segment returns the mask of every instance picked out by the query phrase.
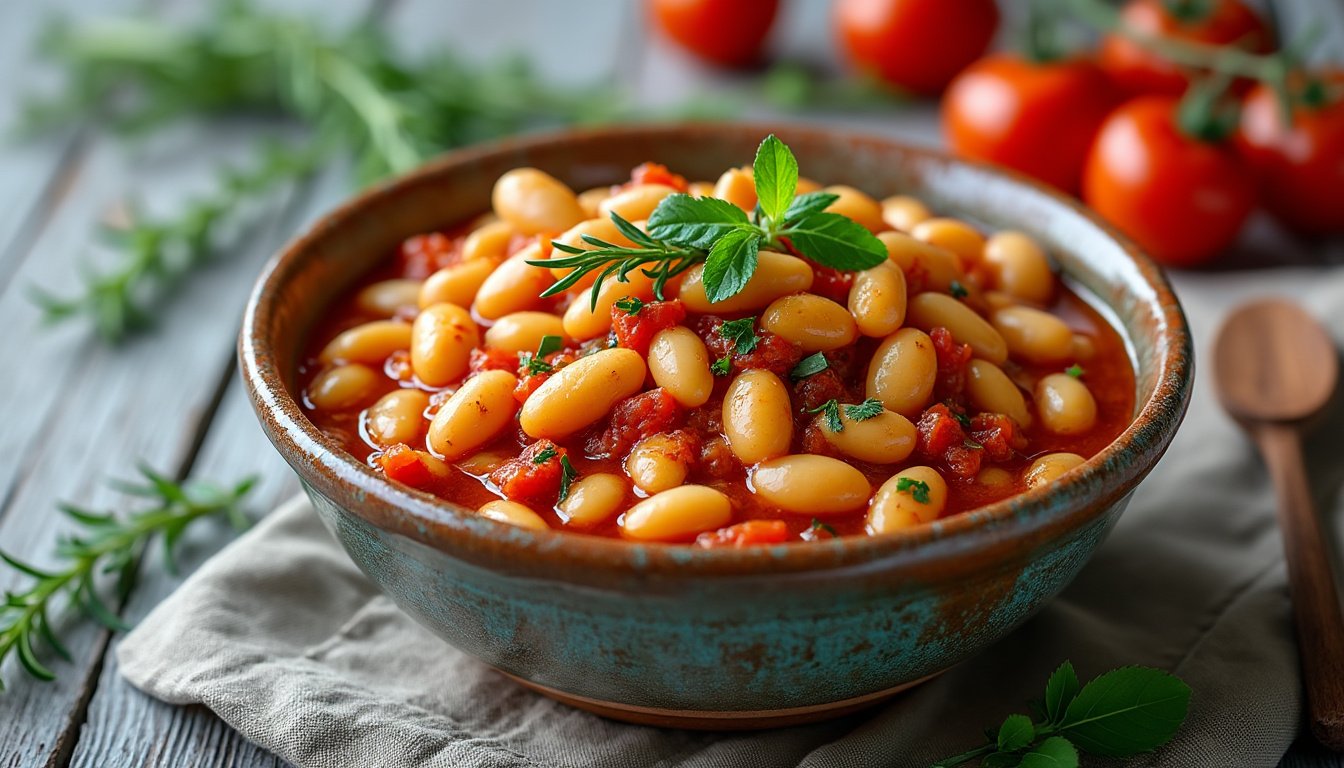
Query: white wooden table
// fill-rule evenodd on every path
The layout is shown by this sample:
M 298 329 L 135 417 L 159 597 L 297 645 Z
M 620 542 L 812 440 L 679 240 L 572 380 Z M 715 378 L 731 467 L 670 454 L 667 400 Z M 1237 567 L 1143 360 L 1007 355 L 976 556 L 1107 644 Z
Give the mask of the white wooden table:
M 256 473 L 263 479 L 251 499 L 253 509 L 268 509 L 298 490 L 296 481 L 259 431 L 234 369 L 234 341 L 244 298 L 262 263 L 276 248 L 350 192 L 344 169 L 327 169 L 280 196 L 245 242 L 185 284 L 167 304 L 156 330 L 110 349 L 77 324 L 44 330 L 27 292 L 33 284 L 58 292 L 74 291 L 77 265 L 97 252 L 91 239 L 95 222 L 130 193 L 156 210 L 171 210 L 195 191 L 208 189 L 215 167 L 245 158 L 260 125 L 234 122 L 183 126 L 135 146 L 97 132 L 96 126 L 76 125 L 35 142 L 0 144 L 0 441 L 7 455 L 0 463 L 0 548 L 43 566 L 66 523 L 53 511 L 57 501 L 70 500 L 92 507 L 125 508 L 126 500 L 102 485 L 106 477 L 130 477 L 138 459 L 179 478 L 198 477 L 228 481 Z M 279 765 L 283 761 L 248 743 L 204 708 L 167 706 L 137 693 L 120 678 L 111 649 L 118 638 L 77 618 L 63 627 L 76 661 L 53 663 L 60 679 L 48 685 L 29 680 L 11 662 L 4 671 L 11 688 L 0 696 L 0 766 Z M 468 57 L 481 57 L 512 49 L 528 50 L 550 78 L 571 84 L 607 79 L 626 85 L 650 104 L 673 104 L 694 93 L 734 93 L 748 81 L 713 73 L 644 38 L 637 4 L 620 0 L 493 0 L 405 0 L 380 3 L 386 22 L 411 50 L 446 44 Z M 0 0 L 0 125 L 13 122 L 20 92 L 53 82 L 30 50 L 49 12 L 98 17 L 145 6 L 135 0 Z M 824 0 L 794 0 L 775 44 L 793 56 L 833 64 Z M 807 120 L 840 120 L 925 145 L 938 143 L 933 110 L 919 107 L 862 116 L 810 115 Z M 180 583 L 151 554 L 124 612 L 133 623 Z M 360 17 L 378 0 L 273 0 L 264 4 L 315 13 L 338 25 Z M 204 524 L 183 543 L 180 574 L 188 573 L 231 537 L 226 526 Z M 1344 764 L 1303 739 L 1282 764 L 1296 767 Z M 166 1 L 150 4 L 160 14 L 188 19 L 200 13 Z M 1334 8 L 1336 50 L 1344 54 L 1344 17 Z M 22 580 L 11 570 L 0 570 L 0 589 L 15 588 Z M 1333 3 L 1299 0 L 1314 12 Z

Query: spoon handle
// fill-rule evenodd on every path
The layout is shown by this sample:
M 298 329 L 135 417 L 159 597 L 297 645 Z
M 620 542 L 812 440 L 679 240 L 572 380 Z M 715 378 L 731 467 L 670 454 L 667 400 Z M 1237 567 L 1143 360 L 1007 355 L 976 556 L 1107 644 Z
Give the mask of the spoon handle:
M 1337 585 L 1331 565 L 1327 535 L 1315 510 L 1305 470 L 1299 433 L 1291 427 L 1265 424 L 1257 430 L 1257 441 L 1277 490 L 1279 519 L 1284 543 L 1312 731 L 1321 744 L 1338 751 L 1344 750 L 1344 617 Z

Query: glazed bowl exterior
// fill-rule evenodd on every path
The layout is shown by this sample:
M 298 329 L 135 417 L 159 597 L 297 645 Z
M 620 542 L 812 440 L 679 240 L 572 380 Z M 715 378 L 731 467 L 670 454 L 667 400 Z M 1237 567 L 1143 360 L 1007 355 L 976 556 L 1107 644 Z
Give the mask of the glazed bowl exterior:
M 354 200 L 323 219 L 270 262 L 250 299 L 240 341 L 241 367 L 262 426 L 298 475 L 322 518 L 361 569 L 407 612 L 448 642 L 540 691 L 602 713 L 643 722 L 708 727 L 745 727 L 803 721 L 854 710 L 946 669 L 1008 634 L 1074 578 L 1118 519 L 1132 491 L 1167 448 L 1186 410 L 1193 373 L 1191 340 L 1180 307 L 1160 270 L 1075 201 L 1017 176 L 878 138 L 804 127 L 702 124 L 611 128 L 521 139 L 454 153 Z M 878 198 L 897 193 L 916 194 L 935 210 L 997 228 L 1024 230 L 1052 250 L 1068 279 L 1109 316 L 1129 344 L 1137 373 L 1135 421 L 1113 444 L 1061 481 L 980 509 L 890 535 L 734 549 L 642 543 L 505 526 L 433 497 L 387 481 L 314 428 L 299 408 L 297 372 L 306 336 L 328 306 L 408 236 L 459 222 L 488 208 L 493 180 L 515 166 L 537 166 L 579 189 L 619 182 L 643 160 L 662 162 L 690 178 L 716 178 L 722 170 L 749 162 L 762 136 L 774 131 L 794 150 L 806 177 L 860 188 Z

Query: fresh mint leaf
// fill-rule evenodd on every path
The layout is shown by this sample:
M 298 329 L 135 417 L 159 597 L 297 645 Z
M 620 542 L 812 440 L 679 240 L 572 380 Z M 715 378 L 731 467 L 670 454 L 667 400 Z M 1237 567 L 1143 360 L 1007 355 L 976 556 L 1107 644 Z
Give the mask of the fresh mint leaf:
M 790 149 L 772 133 L 765 138 L 758 148 L 753 165 L 753 172 L 758 202 L 763 213 L 772 221 L 780 221 L 794 199 L 799 175 L 798 163 Z
M 869 398 L 858 404 L 845 405 L 843 408 L 844 414 L 854 421 L 861 421 L 873 418 L 879 415 L 884 411 L 884 407 L 881 401 L 874 398 Z
M 1031 743 L 1035 736 L 1035 729 L 1029 717 L 1019 714 L 1011 714 L 1004 721 L 997 732 L 996 743 L 999 750 L 1005 752 L 1013 752 L 1023 749 Z
M 705 250 L 716 248 L 723 238 L 733 233 L 755 234 L 757 230 L 748 221 L 746 213 L 735 205 L 724 200 L 709 197 L 695 198 L 682 192 L 665 197 L 658 205 L 648 219 L 648 235 L 653 239 L 680 246 Z
M 873 268 L 887 260 L 887 253 L 885 245 L 860 224 L 842 215 L 822 212 L 807 215 L 780 233 L 788 238 L 801 253 L 817 263 L 840 270 L 856 271 Z
M 713 245 L 705 261 L 703 278 L 707 299 L 712 303 L 723 301 L 741 292 L 757 268 L 760 233 L 754 230 L 734 229 L 721 236 Z
M 927 504 L 930 500 L 930 486 L 925 482 L 906 477 L 900 477 L 897 481 L 896 491 L 900 493 L 909 493 L 916 502 Z
M 749 317 L 723 322 L 718 329 L 719 336 L 734 342 L 736 354 L 745 355 L 754 351 L 759 341 L 759 337 L 755 334 L 755 317 Z
M 803 358 L 790 372 L 790 378 L 796 381 L 818 373 L 825 369 L 830 365 L 822 352 L 818 352 Z
M 1052 674 L 1046 683 L 1044 703 L 1045 716 L 1050 724 L 1058 724 L 1063 717 L 1068 706 L 1077 695 L 1080 689 L 1080 682 L 1070 661 L 1065 660 Z
M 1182 680 L 1164 671 L 1146 667 L 1130 666 L 1108 672 L 1088 682 L 1068 706 L 1057 731 L 1083 750 L 1094 755 L 1122 758 L 1153 750 L 1169 741 L 1186 718 L 1191 690 Z
M 784 215 L 784 224 L 789 224 L 809 215 L 822 212 L 839 199 L 839 195 L 832 193 L 818 191 L 796 196 Z
M 1073 744 L 1063 737 L 1053 736 L 1044 740 L 1022 756 L 1019 764 L 1021 768 L 1079 768 L 1079 755 Z
M 820 413 L 830 430 L 837 433 L 843 431 L 844 425 L 841 416 L 838 400 L 831 399 L 816 407 L 806 410 L 807 413 L 815 414 Z

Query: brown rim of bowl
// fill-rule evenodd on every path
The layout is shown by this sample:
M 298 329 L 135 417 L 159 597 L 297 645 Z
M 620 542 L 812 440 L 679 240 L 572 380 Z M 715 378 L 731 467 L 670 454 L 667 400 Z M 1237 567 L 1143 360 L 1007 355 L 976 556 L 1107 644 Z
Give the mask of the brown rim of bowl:
M 598 128 L 530 135 L 450 152 L 408 174 L 364 192 L 325 217 L 268 261 L 249 298 L 238 346 L 243 377 L 265 429 L 282 453 L 308 457 L 303 479 L 330 496 L 350 492 L 361 501 L 349 510 L 367 522 L 435 548 L 461 554 L 523 559 L 530 571 L 559 566 L 618 572 L 753 575 L 847 567 L 897 556 L 906 562 L 934 565 L 949 554 L 964 563 L 982 550 L 1012 550 L 1036 533 L 1057 532 L 1083 523 L 1126 494 L 1152 468 L 1174 436 L 1188 404 L 1193 374 L 1193 346 L 1180 305 L 1161 269 L 1128 240 L 1076 200 L 1024 175 L 867 134 L 789 124 L 677 123 Z M 1154 316 L 1153 333 L 1167 340 L 1157 345 L 1155 389 L 1145 396 L 1137 415 L 1123 433 L 1061 483 L 1035 489 L 983 507 L 893 533 L 756 547 L 703 549 L 692 545 L 636 542 L 556 530 L 532 531 L 491 521 L 462 506 L 390 482 L 326 437 L 308 420 L 286 388 L 266 333 L 273 321 L 270 300 L 298 269 L 304 252 L 328 233 L 359 217 L 366 203 L 414 185 L 419 179 L 465 165 L 489 155 L 570 142 L 672 134 L 687 131 L 750 133 L 760 137 L 776 131 L 794 136 L 893 146 L 908 154 L 940 162 L 966 165 L 1009 177 L 1056 202 L 1114 240 L 1133 261 L 1154 294 L 1142 303 Z

